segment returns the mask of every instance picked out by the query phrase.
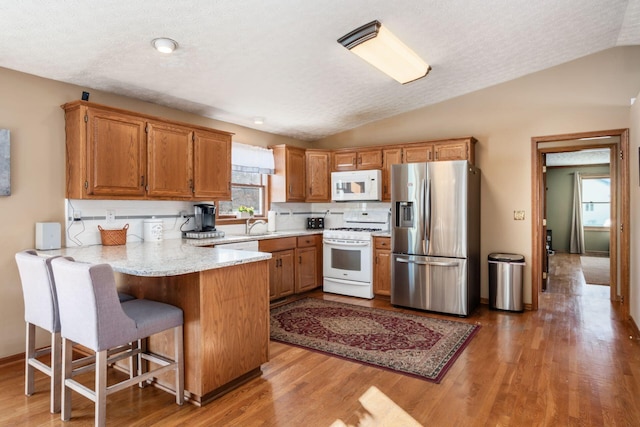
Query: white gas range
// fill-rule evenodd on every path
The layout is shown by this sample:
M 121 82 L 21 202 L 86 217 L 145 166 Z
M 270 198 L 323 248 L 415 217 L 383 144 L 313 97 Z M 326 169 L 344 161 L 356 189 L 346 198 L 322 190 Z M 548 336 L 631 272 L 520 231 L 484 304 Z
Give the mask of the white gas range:
M 328 229 L 323 231 L 323 291 L 333 293 L 371 299 L 373 298 L 372 233 L 389 230 L 389 209 L 364 211 L 358 210 L 345 211 L 343 219 L 344 227 Z

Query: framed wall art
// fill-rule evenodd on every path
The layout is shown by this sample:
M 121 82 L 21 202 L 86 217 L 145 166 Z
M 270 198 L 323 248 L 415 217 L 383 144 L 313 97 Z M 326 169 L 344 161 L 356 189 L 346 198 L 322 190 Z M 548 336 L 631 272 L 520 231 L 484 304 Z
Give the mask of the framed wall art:
M 11 193 L 10 168 L 10 131 L 7 129 L 0 129 L 0 196 L 9 196 Z

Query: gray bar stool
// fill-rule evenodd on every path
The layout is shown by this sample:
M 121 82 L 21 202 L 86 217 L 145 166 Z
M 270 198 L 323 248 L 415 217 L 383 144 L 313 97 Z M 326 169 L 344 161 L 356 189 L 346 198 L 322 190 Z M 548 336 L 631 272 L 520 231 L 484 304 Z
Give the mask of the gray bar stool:
M 25 395 L 30 396 L 35 393 L 34 369 L 37 369 L 50 377 L 50 413 L 60 412 L 61 368 L 61 345 L 60 322 L 57 304 L 55 283 L 50 268 L 51 258 L 39 257 L 34 249 L 16 253 L 15 258 L 18 268 L 23 291 L 26 328 L 25 379 Z M 35 344 L 35 338 L 36 326 L 51 333 L 51 345 L 36 351 Z M 50 366 L 37 359 L 46 354 L 50 354 L 51 359 Z
M 106 396 L 130 386 L 142 383 L 168 371 L 174 371 L 176 403 L 182 405 L 184 400 L 183 319 L 183 310 L 171 305 L 143 299 L 136 299 L 120 303 L 117 295 L 115 279 L 112 268 L 106 264 L 89 265 L 62 258 L 55 258 L 51 264 L 57 288 L 62 340 L 62 368 L 63 374 L 62 419 L 68 421 L 71 415 L 71 390 L 75 391 L 95 402 L 95 426 L 104 426 L 106 422 Z M 108 350 L 145 339 L 150 336 L 168 330 L 174 330 L 174 359 L 143 351 L 147 346 L 139 346 L 126 350 L 125 357 L 138 357 L 138 375 L 108 387 L 107 375 Z M 72 378 L 73 373 L 71 347 L 73 343 L 77 343 L 95 352 L 96 359 L 95 374 L 95 390 L 90 389 Z M 142 360 L 150 361 L 160 366 L 148 372 L 142 372 Z
M 35 393 L 35 368 L 50 377 L 50 409 L 51 413 L 61 412 L 61 380 L 62 376 L 61 365 L 61 330 L 55 281 L 51 269 L 51 262 L 55 257 L 39 256 L 35 250 L 30 249 L 16 253 L 15 258 L 19 273 L 23 292 L 26 329 L 25 373 L 25 393 L 28 397 Z M 51 333 L 51 340 L 50 345 L 36 350 L 35 336 L 36 326 Z M 74 360 L 74 367 L 78 373 L 88 369 L 93 369 L 93 357 Z M 132 296 L 124 293 L 118 293 L 118 300 L 122 302 L 136 299 Z M 38 359 L 46 354 L 50 354 L 50 365 L 46 364 Z

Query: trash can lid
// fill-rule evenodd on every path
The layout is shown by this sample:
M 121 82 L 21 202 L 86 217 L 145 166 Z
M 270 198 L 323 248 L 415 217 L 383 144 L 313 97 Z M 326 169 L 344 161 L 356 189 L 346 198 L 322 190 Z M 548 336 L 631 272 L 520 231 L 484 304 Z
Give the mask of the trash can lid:
M 488 258 L 490 261 L 513 262 L 524 262 L 524 256 L 519 254 L 499 253 L 491 253 L 493 254 L 489 254 Z

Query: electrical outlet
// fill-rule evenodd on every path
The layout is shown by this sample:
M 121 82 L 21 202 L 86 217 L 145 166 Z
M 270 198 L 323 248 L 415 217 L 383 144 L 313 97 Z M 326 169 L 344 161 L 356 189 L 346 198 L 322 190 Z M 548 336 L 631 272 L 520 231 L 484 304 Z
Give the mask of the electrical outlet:
M 81 221 L 82 219 L 82 212 L 79 210 L 74 210 L 73 215 L 73 220 L 76 221 Z
M 107 223 L 111 223 L 115 222 L 116 219 L 115 210 L 107 210 L 106 213 L 106 221 Z
M 525 211 L 523 210 L 517 210 L 519 211 L 514 211 L 514 220 L 524 220 L 525 218 Z

